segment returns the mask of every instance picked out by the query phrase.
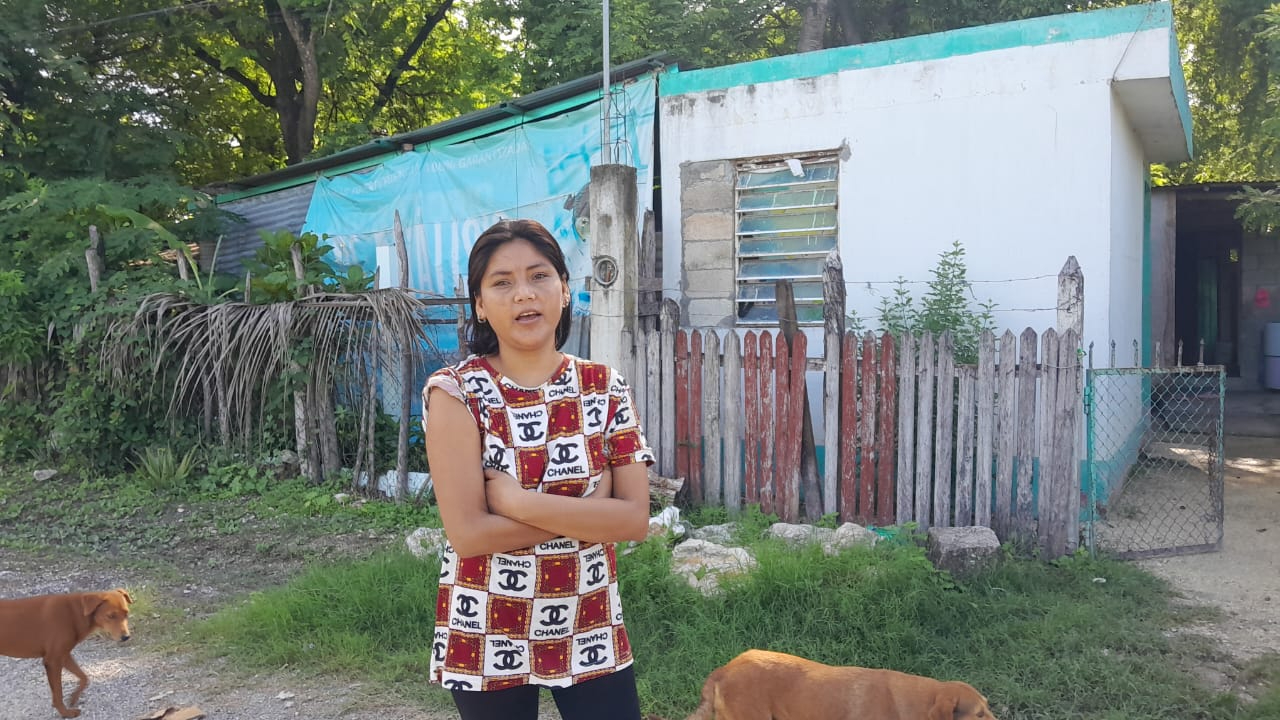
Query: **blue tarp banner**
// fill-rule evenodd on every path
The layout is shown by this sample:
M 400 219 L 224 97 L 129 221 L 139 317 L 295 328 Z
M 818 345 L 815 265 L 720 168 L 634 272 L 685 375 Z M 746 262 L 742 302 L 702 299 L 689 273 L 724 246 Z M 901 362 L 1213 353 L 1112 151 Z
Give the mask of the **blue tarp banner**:
M 315 233 L 334 246 L 334 263 L 340 267 L 357 264 L 369 271 L 379 268 L 382 287 L 398 284 L 399 270 L 392 232 L 395 211 L 399 212 L 408 253 L 410 288 L 442 296 L 465 296 L 466 258 L 478 234 L 501 218 L 534 218 L 548 227 L 559 242 L 568 262 L 576 314 L 582 316 L 590 310 L 584 282 L 591 272 L 587 192 L 592 164 L 622 162 L 637 167 L 639 210 L 637 228 L 651 202 L 656 76 L 649 74 L 614 90 L 610 158 L 602 153 L 600 100 L 560 115 L 515 127 L 491 136 L 450 145 L 446 139 L 394 157 L 371 169 L 317 180 L 303 231 Z M 439 350 L 448 353 L 458 348 L 452 328 L 436 334 Z M 577 327 L 565 350 L 580 353 Z

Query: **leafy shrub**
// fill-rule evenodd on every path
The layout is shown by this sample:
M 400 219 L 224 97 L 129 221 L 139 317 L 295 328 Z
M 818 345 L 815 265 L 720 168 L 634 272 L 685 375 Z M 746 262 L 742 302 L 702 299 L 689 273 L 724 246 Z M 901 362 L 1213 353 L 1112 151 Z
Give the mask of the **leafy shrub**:
M 196 465 L 196 449 L 192 448 L 180 457 L 171 446 L 151 446 L 138 455 L 137 475 L 151 491 L 166 492 L 186 487 L 190 480 Z

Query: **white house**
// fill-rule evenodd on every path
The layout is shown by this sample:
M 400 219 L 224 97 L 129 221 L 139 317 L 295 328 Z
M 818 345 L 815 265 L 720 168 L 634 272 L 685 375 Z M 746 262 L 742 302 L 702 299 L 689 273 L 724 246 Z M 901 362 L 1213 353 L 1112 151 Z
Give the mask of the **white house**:
M 902 276 L 918 298 L 940 254 L 961 242 L 978 300 L 994 300 L 999 329 L 1047 328 L 1056 324 L 1056 275 L 1072 254 L 1085 272 L 1084 342 L 1102 349 L 1112 340 L 1127 349 L 1150 338 L 1152 257 L 1150 245 L 1149 163 L 1187 160 L 1192 150 L 1190 113 L 1169 1 L 1054 16 L 770 59 L 713 69 L 664 72 L 659 85 L 664 284 L 681 305 L 685 325 L 736 327 L 774 320 L 773 279 L 794 278 L 799 319 L 821 323 L 821 267 L 828 250 L 838 246 L 844 268 L 849 308 L 875 329 L 878 305 Z

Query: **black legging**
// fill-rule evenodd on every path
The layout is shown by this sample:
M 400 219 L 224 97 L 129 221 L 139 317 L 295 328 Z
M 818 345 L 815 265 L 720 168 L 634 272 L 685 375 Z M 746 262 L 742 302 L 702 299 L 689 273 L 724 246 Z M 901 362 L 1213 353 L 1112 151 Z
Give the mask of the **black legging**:
M 622 670 L 568 687 L 550 688 L 562 720 L 640 720 L 641 716 L 633 668 L 629 666 Z M 453 690 L 452 695 L 462 720 L 536 720 L 538 715 L 539 685 L 526 685 L 495 691 L 473 691 Z

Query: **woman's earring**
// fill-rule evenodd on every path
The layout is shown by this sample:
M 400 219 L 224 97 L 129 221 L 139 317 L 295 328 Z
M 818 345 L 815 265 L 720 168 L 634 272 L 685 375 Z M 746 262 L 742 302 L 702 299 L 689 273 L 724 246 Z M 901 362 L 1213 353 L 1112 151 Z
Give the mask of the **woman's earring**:
M 477 322 L 480 324 L 487 324 L 487 319 L 483 317 L 477 317 Z

